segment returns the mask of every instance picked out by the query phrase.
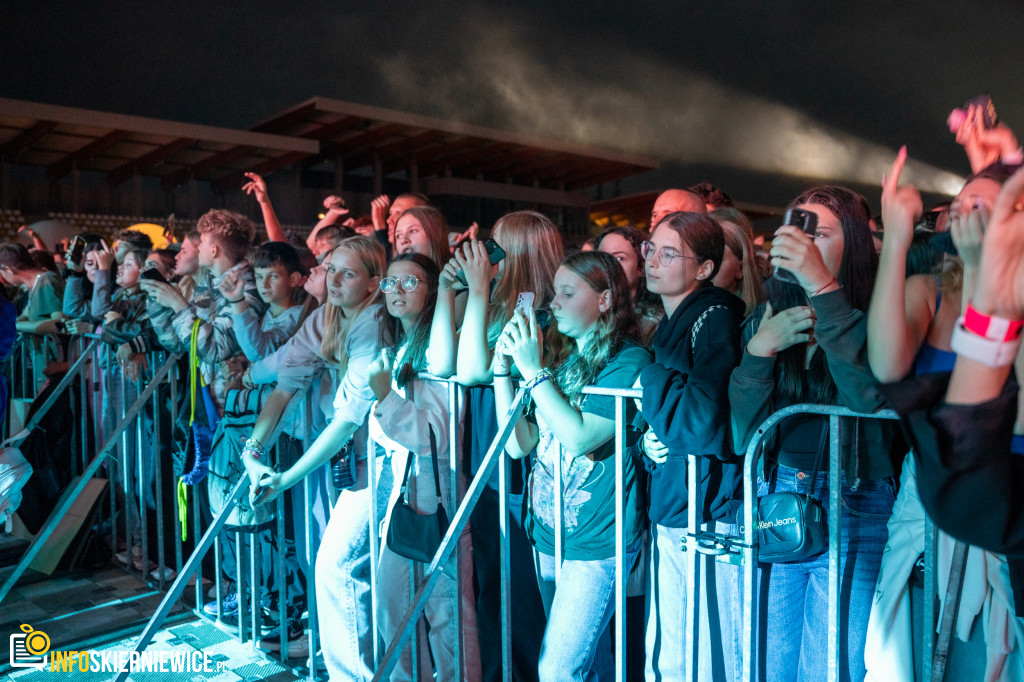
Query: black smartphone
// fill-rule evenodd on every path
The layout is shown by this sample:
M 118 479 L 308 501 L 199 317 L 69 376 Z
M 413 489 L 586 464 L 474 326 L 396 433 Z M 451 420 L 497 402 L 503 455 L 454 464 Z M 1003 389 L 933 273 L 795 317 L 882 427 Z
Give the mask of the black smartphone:
M 68 252 L 68 260 L 69 260 L 77 265 L 82 265 L 81 261 L 84 255 L 85 241 L 80 235 L 76 235 L 72 241 L 71 245 Z
M 791 225 L 799 227 L 803 232 L 813 238 L 817 230 L 817 214 L 810 211 L 795 208 L 791 208 L 786 212 L 782 226 Z M 796 278 L 791 272 L 783 268 L 777 267 L 774 274 L 775 278 L 780 281 L 792 283 L 796 283 Z
M 159 270 L 155 268 L 150 268 L 141 272 L 140 277 L 144 279 L 161 282 L 169 285 L 169 283 Z
M 506 257 L 504 250 L 492 239 L 488 239 L 484 242 L 484 246 L 489 258 L 489 262 L 493 265 L 498 263 Z M 465 287 L 468 286 L 467 282 L 465 278 L 464 272 L 460 271 L 457 276 L 457 280 Z

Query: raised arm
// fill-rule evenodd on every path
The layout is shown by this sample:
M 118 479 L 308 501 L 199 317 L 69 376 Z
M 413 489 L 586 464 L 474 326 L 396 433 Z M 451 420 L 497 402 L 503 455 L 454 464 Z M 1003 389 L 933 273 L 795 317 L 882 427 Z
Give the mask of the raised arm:
M 38 234 L 30 227 L 27 225 L 22 225 L 17 230 L 18 234 L 27 234 L 32 239 L 34 248 L 43 251 L 49 251 L 48 247 Z
M 266 228 L 269 241 L 286 242 L 287 240 L 268 195 L 266 183 L 260 175 L 250 172 L 244 174 L 249 180 L 242 188 L 247 194 L 254 195 L 260 207 Z
M 459 337 L 456 320 L 456 287 L 461 285 L 454 279 L 458 269 L 457 261 L 451 259 L 442 270 L 439 277 L 438 293 L 431 326 L 429 343 L 426 353 L 429 372 L 433 375 L 448 378 L 455 374 L 458 342 Z
M 934 315 L 930 302 L 934 297 L 928 284 L 921 278 L 906 279 L 906 258 L 913 238 L 914 224 L 923 210 L 920 194 L 912 185 L 899 186 L 899 178 L 907 157 L 906 147 L 902 147 L 883 183 L 882 190 L 882 219 L 885 230 L 877 273 L 867 320 L 867 337 L 868 359 L 872 371 L 879 381 L 890 382 L 900 380 L 911 371 L 915 357 L 925 340 Z
M 323 218 L 318 221 L 306 239 L 306 246 L 316 254 L 315 244 L 321 228 L 335 224 L 345 216 L 349 215 L 349 210 L 346 208 L 344 200 L 337 196 L 331 195 L 324 200 L 325 213 Z
M 465 274 L 468 285 L 468 296 L 464 320 L 460 331 L 457 353 L 456 372 L 460 383 L 467 385 L 490 383 L 492 376 L 491 372 L 492 350 L 488 343 L 487 331 L 490 290 L 490 283 L 494 273 L 483 243 L 478 241 L 472 241 L 455 252 L 454 259 Z

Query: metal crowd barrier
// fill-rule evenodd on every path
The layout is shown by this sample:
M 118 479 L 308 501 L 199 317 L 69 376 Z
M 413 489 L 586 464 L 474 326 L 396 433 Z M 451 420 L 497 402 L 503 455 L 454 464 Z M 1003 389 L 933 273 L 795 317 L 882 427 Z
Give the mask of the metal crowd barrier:
M 160 604 L 147 624 L 134 650 L 140 653 L 145 650 L 191 582 L 195 585 L 194 614 L 201 619 L 218 624 L 223 629 L 231 628 L 238 642 L 251 641 L 254 647 L 271 634 L 263 635 L 262 585 L 258 555 L 262 541 L 260 536 L 266 528 L 257 531 L 233 530 L 227 542 L 234 544 L 236 565 L 235 586 L 238 599 L 237 622 L 229 626 L 225 622 L 223 573 L 221 563 L 223 530 L 236 505 L 249 492 L 249 479 L 246 474 L 238 482 L 221 510 L 201 532 L 201 538 L 178 572 Z M 306 585 L 308 624 L 305 633 L 309 638 L 305 661 L 296 666 L 291 665 L 288 642 L 288 620 L 285 586 L 285 516 L 287 508 L 282 494 L 275 501 L 276 554 L 274 568 L 278 595 L 277 634 L 281 647 L 277 655 L 265 649 L 256 648 L 259 653 L 288 667 L 295 674 L 310 680 L 317 679 L 316 653 L 319 647 L 316 624 L 314 554 L 310 550 L 314 543 L 312 526 L 308 517 L 305 522 L 305 538 L 296 538 L 296 552 L 303 552 L 306 558 Z M 278 430 L 290 419 L 294 406 L 301 402 L 304 411 L 303 451 L 314 441 L 311 424 L 313 407 L 310 392 L 292 399 L 291 407 L 281 417 Z M 216 616 L 211 616 L 203 608 L 207 600 L 203 588 L 203 562 L 212 548 L 214 552 L 213 588 L 215 592 Z M 311 483 L 308 477 L 301 483 L 304 508 L 312 509 Z M 200 537 L 199 509 L 195 509 L 195 537 Z M 124 681 L 128 674 L 125 670 L 114 679 Z M 205 480 L 191 488 L 195 489 L 208 485 Z M 279 443 L 273 447 L 279 453 Z M 198 501 L 203 495 L 195 494 Z
M 799 404 L 778 410 L 764 421 L 751 439 L 745 455 L 743 486 L 743 578 L 742 657 L 742 679 L 753 681 L 757 678 L 755 630 L 758 626 L 757 549 L 755 519 L 757 515 L 758 500 L 756 488 L 756 473 L 758 454 L 764 437 L 783 420 L 796 415 L 814 414 L 828 417 L 829 442 L 829 496 L 827 517 L 829 522 L 829 564 L 827 637 L 827 666 L 829 682 L 834 682 L 839 678 L 838 663 L 839 639 L 841 630 L 840 593 L 841 491 L 842 464 L 840 453 L 841 418 L 897 420 L 899 415 L 890 410 L 869 414 L 854 412 L 842 407 L 807 404 Z
M 161 415 L 157 389 L 176 367 L 180 355 L 173 355 L 165 359 L 144 388 L 138 383 L 138 398 L 129 406 L 122 401 L 119 407 L 120 420 L 110 433 L 103 435 L 103 444 L 64 493 L 61 499 L 0 589 L 0 603 L 6 597 L 52 535 L 60 522 L 77 501 L 104 464 L 116 475 L 116 467 L 125 472 L 136 470 L 140 502 L 146 499 L 144 486 L 147 463 L 143 450 L 141 416 L 148 401 L 153 400 L 155 425 L 158 429 Z M 57 387 L 27 425 L 34 427 L 63 392 L 68 390 L 74 380 L 95 368 L 100 341 L 92 340 L 81 352 Z M 133 568 L 132 528 L 136 489 L 130 476 L 124 476 L 118 483 L 123 487 L 123 507 L 121 511 L 126 527 L 126 551 L 128 570 Z M 110 510 L 111 548 L 117 552 L 118 497 L 113 476 L 110 480 Z M 162 590 L 166 578 L 162 569 L 165 562 L 162 531 L 162 505 L 157 504 L 159 573 L 155 581 Z M 143 524 L 142 533 L 141 573 L 145 582 L 150 583 L 147 533 Z M 127 432 L 136 431 L 136 448 L 132 451 L 125 447 Z M 148 511 L 144 502 L 139 510 L 140 523 L 145 523 Z M 84 453 L 88 440 L 87 433 L 81 432 L 80 437 Z M 153 471 L 157 487 L 161 484 L 159 466 Z M 149 446 L 159 448 L 159 438 L 153 438 Z M 72 422 L 73 429 L 76 422 L 85 423 L 84 414 Z M 177 381 L 170 381 L 172 395 L 176 390 Z M 120 442 L 121 448 L 119 458 L 113 454 Z M 149 359 L 153 363 L 161 354 L 152 354 Z M 160 462 L 158 450 L 154 462 Z
M 419 577 L 412 571 L 413 598 L 392 641 L 379 651 L 377 568 L 380 556 L 376 444 L 372 439 L 366 456 L 370 497 L 371 610 L 376 668 L 374 680 L 388 679 L 406 645 L 412 648 L 414 676 L 418 674 L 415 632 L 427 600 L 441 576 L 441 569 L 459 549 L 459 539 L 492 473 L 498 469 L 501 596 L 501 635 L 503 679 L 511 679 L 509 520 L 508 497 L 511 477 L 503 449 L 527 403 L 527 394 L 520 388 L 476 474 L 461 496 L 459 438 L 450 438 L 449 465 L 452 478 L 450 505 L 456 510 L 436 555 Z M 774 413 L 758 428 L 746 451 L 743 486 L 743 528 L 740 535 L 728 536 L 704 531 L 698 521 L 700 457 L 689 457 L 689 529 L 681 549 L 687 552 L 687 604 L 689 623 L 696 623 L 700 601 L 694 577 L 699 554 L 717 555 L 717 560 L 743 565 L 741 657 L 742 679 L 756 680 L 755 630 L 758 620 L 756 517 L 757 512 L 756 477 L 757 453 L 764 436 L 786 418 L 802 414 L 818 414 L 829 418 L 829 484 L 828 519 L 841 520 L 840 418 L 898 419 L 891 410 L 866 415 L 835 406 L 795 405 Z M 626 680 L 626 583 L 630 567 L 625 565 L 624 480 L 625 457 L 632 456 L 626 446 L 626 400 L 641 400 L 641 390 L 587 387 L 583 393 L 615 397 L 615 534 L 616 538 L 615 639 L 615 672 L 617 682 Z M 196 614 L 211 619 L 202 613 L 201 563 L 207 552 L 220 543 L 218 538 L 234 503 L 249 491 L 248 478 L 241 479 L 226 506 L 213 521 L 184 565 L 140 638 L 135 650 L 141 652 L 146 648 L 185 589 L 191 576 L 196 576 Z M 240 531 L 235 538 L 238 560 L 237 586 L 240 602 L 236 631 L 238 640 L 258 643 L 262 613 L 257 595 L 260 583 L 256 555 L 257 537 L 246 540 Z M 829 524 L 828 680 L 837 680 L 840 624 L 840 523 Z M 292 669 L 310 679 L 318 679 L 316 657 L 318 636 L 315 597 L 312 527 L 308 520 L 305 526 L 309 645 L 306 666 Z M 288 665 L 284 580 L 284 505 L 282 496 L 277 501 L 277 558 L 280 655 L 275 658 Z M 448 383 L 451 434 L 462 429 L 459 423 L 461 388 L 455 381 L 423 376 L 428 380 Z M 556 527 L 562 527 L 562 473 L 560 457 L 555 467 Z M 926 679 L 930 679 L 935 636 L 932 628 L 924 627 Z M 684 643 L 690 665 L 686 678 L 694 676 L 696 645 L 691 627 Z M 934 584 L 934 545 L 926 543 L 926 586 Z M 462 614 L 456 603 L 459 622 L 454 654 L 461 667 Z M 561 533 L 555 533 L 556 568 L 562 561 L 564 540 Z M 309 430 L 312 401 L 303 400 L 307 411 L 305 449 L 313 442 Z M 935 623 L 933 600 L 925 598 L 925 622 Z M 303 481 L 303 499 L 306 509 L 312 508 L 309 481 Z M 218 553 L 216 583 L 218 604 L 223 599 Z M 250 561 L 247 571 L 242 560 L 247 553 Z M 935 537 L 930 521 L 928 539 Z M 253 598 L 246 598 L 248 582 Z M 115 678 L 124 681 L 127 672 Z
M 501 631 L 503 680 L 511 680 L 509 525 L 508 497 L 510 485 L 510 474 L 504 449 L 527 402 L 527 392 L 519 389 L 492 442 L 461 502 L 452 516 L 448 530 L 431 563 L 423 569 L 423 577 L 418 585 L 414 584 L 413 599 L 394 638 L 381 658 L 375 650 L 376 667 L 375 682 L 389 678 L 400 653 L 406 645 L 412 646 L 413 672 L 418 673 L 415 631 L 427 600 L 441 575 L 441 569 L 458 549 L 460 536 L 494 470 L 498 467 L 501 597 Z M 624 470 L 625 458 L 631 456 L 626 450 L 625 436 L 626 400 L 642 398 L 641 390 L 586 387 L 583 394 L 611 396 L 615 398 L 616 431 L 615 440 L 615 534 L 616 538 L 615 645 L 616 681 L 623 682 L 626 678 L 626 632 L 625 585 L 630 567 L 625 566 L 625 511 Z M 562 465 L 559 457 L 555 465 L 555 527 L 562 528 Z M 451 433 L 456 433 L 457 384 L 449 379 L 450 399 Z M 555 532 L 556 576 L 564 556 L 562 532 Z M 376 566 L 379 555 L 379 539 L 374 531 L 371 535 L 371 565 Z M 453 482 L 459 481 L 454 437 L 450 439 Z M 371 529 L 379 528 L 375 502 L 371 502 Z M 377 633 L 376 596 L 373 600 L 373 628 Z M 462 644 L 461 610 L 457 610 L 460 617 L 457 646 Z M 375 596 L 376 575 L 371 578 Z M 452 495 L 458 486 L 452 483 Z M 456 648 L 456 660 L 462 661 Z
M 9 386 L 9 394 L 12 399 L 34 400 L 45 380 L 44 372 L 49 362 L 59 362 L 65 360 L 64 338 L 56 334 L 39 334 L 19 332 L 5 369 Z

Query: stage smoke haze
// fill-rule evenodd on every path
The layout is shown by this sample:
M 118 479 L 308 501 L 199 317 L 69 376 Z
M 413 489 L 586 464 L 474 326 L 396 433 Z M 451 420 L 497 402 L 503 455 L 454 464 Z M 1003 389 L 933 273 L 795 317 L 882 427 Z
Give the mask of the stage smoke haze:
M 463 30 L 451 30 L 450 36 L 463 35 L 463 43 L 448 45 L 452 68 L 439 71 L 436 64 L 428 67 L 414 56 L 400 53 L 379 63 L 383 79 L 398 105 L 469 123 L 481 123 L 531 135 L 654 156 L 664 161 L 691 164 L 713 163 L 758 171 L 833 181 L 878 185 L 894 159 L 895 150 L 825 126 L 791 107 L 739 92 L 699 74 L 621 52 L 614 53 L 614 68 L 598 74 L 584 74 L 564 61 L 544 55 L 536 35 L 532 40 L 513 24 L 489 25 L 472 16 L 463 19 Z M 910 159 L 902 177 L 923 191 L 952 195 L 961 188 L 963 177 Z M 592 52 L 599 67 L 612 56 L 607 49 L 577 46 L 573 53 Z

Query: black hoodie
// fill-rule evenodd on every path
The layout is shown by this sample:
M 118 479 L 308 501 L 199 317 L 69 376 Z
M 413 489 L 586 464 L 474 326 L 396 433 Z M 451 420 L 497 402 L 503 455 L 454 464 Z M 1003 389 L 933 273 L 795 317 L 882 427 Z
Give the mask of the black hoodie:
M 730 440 L 729 377 L 740 356 L 740 325 L 743 319 L 744 303 L 726 290 L 714 286 L 699 289 L 685 298 L 672 315 L 662 320 L 651 341 L 655 361 L 641 372 L 644 417 L 668 451 L 667 462 L 658 465 L 646 459 L 649 471 L 649 516 L 652 521 L 666 527 L 681 528 L 688 526 L 687 455 L 694 454 L 707 458 L 701 469 L 702 522 L 723 518 L 732 519 L 739 503 L 742 480 L 742 459 L 733 455 Z

